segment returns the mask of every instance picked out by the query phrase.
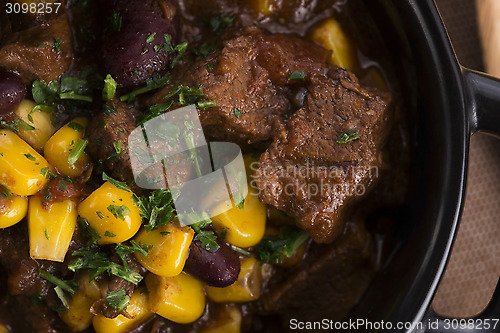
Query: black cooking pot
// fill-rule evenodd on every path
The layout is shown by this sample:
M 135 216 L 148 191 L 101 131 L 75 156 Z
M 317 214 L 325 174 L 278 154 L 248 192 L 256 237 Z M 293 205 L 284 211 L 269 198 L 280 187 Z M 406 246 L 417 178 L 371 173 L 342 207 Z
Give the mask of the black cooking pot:
M 430 0 L 365 0 L 365 5 L 389 50 L 389 54 L 396 70 L 397 81 L 409 107 L 412 144 L 411 187 L 409 204 L 399 218 L 398 242 L 392 257 L 386 262 L 362 299 L 352 313 L 350 320 L 364 320 L 369 324 L 347 327 L 343 329 L 357 329 L 363 332 L 475 332 L 500 332 L 500 286 L 496 291 L 488 307 L 473 320 L 464 321 L 438 317 L 429 306 L 446 265 L 459 221 L 464 199 L 468 153 L 470 136 L 477 131 L 500 133 L 500 81 L 481 73 L 472 71 L 459 65 L 434 2 Z M 408 327 L 413 322 L 414 328 Z

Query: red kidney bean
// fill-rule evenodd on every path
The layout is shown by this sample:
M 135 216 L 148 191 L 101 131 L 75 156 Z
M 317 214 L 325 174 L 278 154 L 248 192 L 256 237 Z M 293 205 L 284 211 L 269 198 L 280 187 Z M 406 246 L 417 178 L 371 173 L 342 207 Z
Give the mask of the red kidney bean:
M 175 8 L 168 0 L 150 1 L 139 1 L 117 0 L 111 11 L 115 16 L 119 17 L 119 24 L 107 32 L 107 37 L 103 41 L 102 47 L 103 67 L 107 74 L 111 74 L 118 84 L 127 87 L 142 85 L 155 74 L 167 69 L 174 54 L 170 49 L 170 44 L 174 46 L 178 37 L 178 19 Z
M 12 111 L 16 108 L 26 95 L 26 87 L 19 75 L 11 72 L 0 71 L 0 114 L 4 114 L 8 113 Z
M 232 284 L 237 280 L 241 267 L 238 254 L 219 238 L 216 240 L 220 247 L 216 252 L 210 252 L 204 249 L 199 241 L 193 241 L 190 247 L 190 252 L 184 268 L 186 271 L 211 286 L 218 287 L 226 287 Z

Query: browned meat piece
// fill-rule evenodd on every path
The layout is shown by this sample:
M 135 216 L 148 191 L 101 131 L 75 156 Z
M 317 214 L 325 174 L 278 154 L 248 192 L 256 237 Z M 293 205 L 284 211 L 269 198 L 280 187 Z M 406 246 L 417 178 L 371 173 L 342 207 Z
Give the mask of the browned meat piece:
M 369 284 L 376 270 L 371 239 L 364 227 L 351 222 L 346 228 L 345 234 L 335 242 L 327 246 L 313 244 L 308 255 L 291 274 L 283 274 L 282 279 L 275 279 L 257 303 L 263 313 L 277 313 L 281 315 L 284 323 L 289 323 L 290 318 L 295 318 L 301 321 L 318 321 L 324 318 L 336 321 L 344 319 L 353 306 L 357 303 Z
M 19 73 L 23 80 L 28 83 L 36 79 L 47 81 L 58 79 L 61 74 L 68 70 L 72 57 L 71 34 L 66 15 L 61 15 L 60 17 L 26 30 L 13 34 L 12 36 L 0 50 L 0 63 L 2 67 Z
M 245 28 L 241 35 L 224 43 L 223 49 L 204 59 L 200 59 L 193 64 L 188 62 L 178 66 L 173 74 L 172 84 L 163 89 L 152 98 L 152 104 L 165 103 L 164 96 L 177 88 L 179 84 L 195 88 L 201 85 L 206 100 L 216 101 L 218 106 L 200 110 L 200 120 L 209 139 L 234 142 L 243 145 L 249 145 L 268 141 L 277 125 L 283 122 L 283 116 L 293 111 L 288 96 L 291 92 L 283 85 L 288 83 L 296 84 L 296 82 L 288 82 L 289 72 L 300 69 L 306 72 L 307 77 L 324 66 L 324 52 L 313 45 L 292 37 L 281 35 L 268 36 L 255 27 Z
M 59 276 L 63 264 L 42 260 L 38 261 L 30 258 L 29 251 L 28 233 L 26 223 L 20 222 L 19 224 L 7 229 L 0 229 L 0 282 L 2 286 L 0 293 L 0 322 L 11 325 L 14 332 L 55 332 L 54 325 L 59 325 L 60 321 L 57 314 L 48 307 L 55 305 L 57 299 L 50 283 L 39 276 L 39 270 L 52 271 Z M 36 306 L 30 299 L 39 292 L 47 294 L 46 301 L 49 306 Z M 24 314 L 21 321 L 16 319 L 20 313 Z
M 94 315 L 104 316 L 108 318 L 114 318 L 121 314 L 127 317 L 131 317 L 126 310 L 119 311 L 111 307 L 105 297 L 110 292 L 117 291 L 123 289 L 130 298 L 135 290 L 135 286 L 134 284 L 119 277 L 113 275 L 111 276 L 106 288 L 104 290 L 103 297 L 93 303 L 90 310 Z M 142 266 L 138 262 L 133 255 L 126 255 L 127 264 L 130 269 L 143 275 L 147 274 L 146 273 L 146 269 Z M 116 255 L 112 260 L 117 263 L 121 264 L 120 260 Z
M 104 112 L 94 117 L 88 127 L 87 133 L 89 141 L 88 147 L 88 151 L 96 161 L 102 161 L 107 170 L 112 177 L 122 181 L 129 182 L 133 180 L 133 176 L 128 149 L 128 136 L 136 127 L 136 119 L 139 113 L 134 107 L 126 105 L 116 100 L 107 102 L 107 106 L 112 106 L 116 108 L 116 112 L 108 114 Z
M 284 211 L 296 219 L 297 225 L 307 231 L 316 242 L 331 242 L 342 232 L 344 220 L 350 206 L 373 186 L 378 176 L 378 169 L 382 164 L 382 149 L 386 132 L 384 128 L 389 112 L 389 96 L 385 94 L 361 87 L 353 74 L 341 69 L 330 70 L 327 76 L 315 75 L 311 80 L 305 106 L 294 114 L 287 125 L 278 132 L 274 142 L 261 157 L 259 167 L 256 173 L 257 186 L 261 190 L 260 198 L 263 202 Z M 359 132 L 359 139 L 345 143 L 336 143 L 337 138 L 347 129 Z
M 107 102 L 107 105 L 116 107 L 116 112 L 108 114 L 102 113 L 93 118 L 87 131 L 89 140 L 88 151 L 96 161 L 102 161 L 109 175 L 116 179 L 132 184 L 134 183 L 134 177 L 130 158 L 128 138 L 131 132 L 137 127 L 136 122 L 139 112 L 132 106 L 126 105 L 116 100 Z M 169 166 L 176 169 L 175 173 L 179 182 L 189 179 L 190 175 L 193 170 L 188 160 L 179 160 L 175 165 L 171 160 Z M 149 141 L 149 147 L 137 145 L 133 148 L 139 150 L 138 154 L 145 154 L 147 157 L 150 152 L 162 152 L 166 143 L 163 141 Z M 163 174 L 162 164 L 158 163 L 146 170 L 143 176 L 152 177 L 157 177 Z

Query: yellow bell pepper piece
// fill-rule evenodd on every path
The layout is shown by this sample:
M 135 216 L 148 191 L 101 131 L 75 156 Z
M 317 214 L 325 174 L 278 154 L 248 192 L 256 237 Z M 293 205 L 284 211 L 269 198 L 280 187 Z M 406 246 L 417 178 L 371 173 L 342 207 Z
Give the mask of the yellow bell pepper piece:
M 83 138 L 85 129 L 88 123 L 88 121 L 84 118 L 76 118 L 57 131 L 46 143 L 44 149 L 44 155 L 49 162 L 57 169 L 60 174 L 71 177 L 79 177 L 85 170 L 89 163 L 89 158 L 86 152 L 76 153 L 86 146 L 86 140 Z M 79 158 L 72 161 L 71 160 L 70 156 L 76 156 Z
M 260 297 L 262 281 L 262 268 L 259 262 L 253 257 L 249 257 L 241 260 L 241 270 L 237 281 L 233 284 L 227 287 L 221 288 L 207 286 L 206 289 L 208 297 L 213 301 L 220 303 L 245 302 L 256 300 Z
M 216 318 L 208 322 L 208 324 L 201 329 L 200 333 L 217 333 L 221 332 L 228 333 L 240 333 L 241 329 L 242 315 L 240 310 L 237 306 L 233 305 L 229 305 L 224 307 L 220 312 L 216 313 Z
M 5 186 L 13 193 L 22 196 L 28 196 L 37 193 L 48 181 L 43 171 L 49 169 L 49 164 L 44 158 L 29 145 L 12 131 L 8 130 L 0 130 L 0 184 Z
M 96 333 L 125 333 L 130 331 L 137 327 L 149 319 L 154 314 L 148 308 L 148 294 L 144 289 L 135 290 L 130 300 L 130 303 L 125 310 L 132 316 L 132 319 L 127 318 L 120 314 L 116 317 L 112 319 L 101 316 L 94 316 L 93 321 L 92 319 L 94 329 Z
M 22 197 L 12 194 L 6 198 L 0 197 L 0 228 L 6 228 L 11 226 L 17 223 L 23 219 L 26 215 L 28 210 L 28 200 L 26 197 Z
M 88 328 L 92 324 L 92 320 L 94 316 L 90 311 L 92 304 L 99 299 L 101 295 L 99 286 L 95 280 L 89 282 L 89 278 L 88 274 L 84 274 L 80 278 L 78 282 L 79 287 L 73 296 L 69 301 L 69 308 L 67 312 L 60 315 L 61 319 L 74 331 L 82 331 Z
M 132 199 L 132 192 L 117 188 L 117 187 L 109 182 L 105 182 L 104 184 L 93 192 L 83 201 L 78 205 L 78 214 L 87 221 L 97 232 L 101 237 L 97 243 L 101 245 L 105 244 L 120 243 L 132 238 L 140 228 L 142 221 L 139 210 Z
M 340 67 L 350 71 L 355 71 L 357 67 L 357 59 L 355 50 L 352 42 L 349 37 L 343 29 L 338 21 L 333 18 L 328 18 L 319 24 L 319 26 L 312 31 L 312 39 L 328 50 L 333 51 L 329 62 Z
M 273 11 L 273 7 L 272 0 L 258 0 L 254 2 L 254 7 L 257 12 L 266 16 L 267 16 L 271 15 Z
M 244 248 L 256 245 L 262 238 L 265 232 L 266 222 L 266 215 L 267 211 L 265 205 L 261 203 L 258 197 L 258 191 L 254 188 L 249 186 L 247 195 L 244 200 L 243 205 L 238 206 L 212 218 L 214 228 L 220 233 L 226 233 L 225 240 L 235 246 Z
M 161 316 L 176 323 L 185 324 L 193 322 L 199 318 L 203 313 L 205 306 L 205 296 L 202 283 L 198 280 L 184 272 L 174 277 L 161 277 L 150 273 L 145 279 L 147 287 L 149 291 L 149 306 L 152 311 Z
M 0 333 L 8 333 L 10 332 L 8 328 L 5 326 L 1 324 L 0 325 Z
M 21 128 L 19 130 L 20 135 L 35 149 L 41 150 L 55 131 L 55 127 L 52 123 L 50 113 L 39 109 L 32 113 L 31 112 L 36 105 L 33 101 L 25 99 L 19 105 L 15 111 L 15 114 L 27 124 L 35 128 L 29 130 Z
M 55 202 L 48 205 L 44 209 L 41 199 L 37 196 L 33 196 L 29 198 L 28 219 L 30 254 L 33 259 L 45 259 L 59 262 L 63 262 L 74 232 L 77 219 L 76 203 L 72 200 L 68 200 L 61 202 Z
M 186 226 L 182 227 L 169 223 L 168 225 L 160 227 L 149 232 L 144 229 L 135 237 L 135 241 L 140 244 L 150 247 L 147 257 L 135 251 L 135 258 L 146 268 L 151 272 L 160 276 L 171 277 L 180 274 L 184 267 L 189 251 L 190 245 L 194 236 L 194 231 L 190 228 Z

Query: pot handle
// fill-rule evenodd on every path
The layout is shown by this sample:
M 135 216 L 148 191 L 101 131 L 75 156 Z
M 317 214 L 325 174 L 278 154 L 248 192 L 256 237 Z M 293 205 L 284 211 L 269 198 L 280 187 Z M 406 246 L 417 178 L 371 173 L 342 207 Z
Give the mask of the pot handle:
M 471 134 L 479 131 L 489 133 L 500 137 L 500 79 L 494 77 L 487 74 L 462 67 L 462 75 L 469 119 L 469 123 Z M 487 333 L 500 332 L 500 279 L 488 306 L 481 313 L 474 317 L 464 319 L 450 318 L 439 316 L 430 306 L 422 321 L 425 327 L 425 333 L 469 333 L 478 332 Z
M 433 309 L 430 307 L 422 321 L 426 328 L 424 332 L 427 333 L 471 333 L 475 332 L 490 333 L 498 333 L 500 330 L 500 279 L 495 291 L 488 305 L 481 313 L 474 317 L 458 319 L 456 318 L 448 318 L 442 317 L 435 313 Z
M 467 105 L 466 106 L 469 113 L 469 119 L 470 129 L 472 133 L 480 131 L 500 136 L 500 79 L 487 74 L 462 67 L 462 74 Z

